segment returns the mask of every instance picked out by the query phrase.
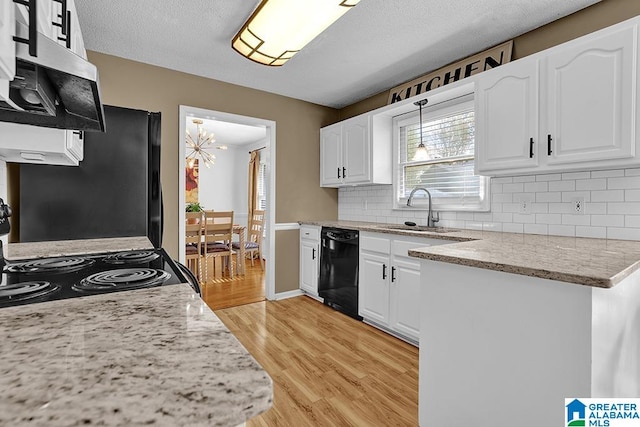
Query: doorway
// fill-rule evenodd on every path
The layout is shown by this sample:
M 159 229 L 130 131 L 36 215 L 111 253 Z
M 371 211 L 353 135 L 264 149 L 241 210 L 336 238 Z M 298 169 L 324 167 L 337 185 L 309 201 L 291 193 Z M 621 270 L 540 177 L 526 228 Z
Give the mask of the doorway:
M 275 169 L 276 125 L 273 121 L 187 106 L 180 106 L 179 181 L 180 220 L 179 225 L 179 257 L 181 262 L 185 262 L 185 213 L 187 193 L 186 182 L 187 155 L 191 152 L 187 145 L 187 129 L 193 139 L 197 139 L 198 125 L 205 138 L 213 131 L 215 142 L 205 142 L 206 151 L 214 156 L 213 163 L 207 167 L 201 156 L 197 156 L 199 163 L 197 198 L 205 210 L 234 210 L 234 223 L 248 226 L 248 173 L 250 152 L 257 150 L 260 154 L 260 177 L 262 185 L 257 209 L 265 209 L 265 230 L 262 244 L 265 267 L 263 271 L 259 261 L 251 267 L 251 260 L 244 260 L 246 264 L 245 275 L 235 275 L 233 281 L 215 280 L 209 289 L 217 288 L 216 292 L 231 289 L 237 290 L 245 280 L 248 286 L 256 289 L 258 279 L 264 284 L 263 295 L 268 299 L 275 299 L 274 269 L 275 263 L 271 254 L 275 253 L 274 243 L 275 207 Z M 230 300 L 243 301 L 242 297 L 236 298 Z

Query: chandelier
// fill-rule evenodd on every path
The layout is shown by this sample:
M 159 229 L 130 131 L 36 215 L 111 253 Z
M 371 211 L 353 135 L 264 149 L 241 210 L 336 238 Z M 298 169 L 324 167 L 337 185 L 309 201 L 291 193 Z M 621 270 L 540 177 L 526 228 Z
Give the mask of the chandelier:
M 200 127 L 204 122 L 200 119 L 193 119 L 192 121 L 196 126 L 196 137 L 192 136 L 188 129 L 186 131 L 186 141 L 187 147 L 192 150 L 186 157 L 189 168 L 193 168 L 195 160 L 200 157 L 208 169 L 211 165 L 215 163 L 215 155 L 206 150 L 213 148 L 212 145 L 215 141 L 213 133 L 208 133 Z

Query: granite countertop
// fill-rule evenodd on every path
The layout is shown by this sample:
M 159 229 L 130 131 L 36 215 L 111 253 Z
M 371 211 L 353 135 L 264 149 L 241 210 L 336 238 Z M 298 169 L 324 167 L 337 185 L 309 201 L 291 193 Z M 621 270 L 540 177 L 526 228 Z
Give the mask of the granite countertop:
M 121 237 L 117 238 L 87 239 L 55 241 L 28 243 L 10 243 L 5 246 L 5 259 L 12 260 L 31 259 L 47 257 L 52 257 L 68 255 L 76 255 L 123 251 L 125 250 L 152 249 L 153 246 L 147 237 Z
M 0 425 L 76 426 L 81 425 L 147 425 L 235 426 L 271 408 L 273 392 L 271 379 L 261 367 L 187 283 L 161 287 L 25 305 L 0 309 L 0 389 L 4 391 L 0 404 Z M 98 238 L 95 249 L 99 252 L 124 249 L 110 239 L 102 247 Z M 46 256 L 46 250 L 34 243 L 23 245 L 20 249 Z M 53 245 L 52 255 L 65 255 L 64 244 Z M 67 244 L 75 248 L 76 242 Z
M 494 270 L 590 286 L 609 288 L 614 286 L 635 271 L 640 268 L 640 241 L 631 241 L 584 238 L 478 231 L 461 229 L 444 232 L 420 232 L 388 228 L 398 225 L 366 222 L 344 221 L 304 221 L 300 224 L 338 227 L 356 230 L 439 239 L 450 240 L 450 244 L 426 247 L 408 251 L 409 255 L 419 258 Z

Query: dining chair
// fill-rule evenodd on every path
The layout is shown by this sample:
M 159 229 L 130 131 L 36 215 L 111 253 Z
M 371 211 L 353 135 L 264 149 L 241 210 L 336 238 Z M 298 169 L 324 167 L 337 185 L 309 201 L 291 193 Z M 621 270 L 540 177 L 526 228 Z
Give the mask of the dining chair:
M 234 211 L 204 211 L 204 218 L 203 227 L 204 241 L 202 249 L 202 253 L 205 259 L 205 281 L 208 280 L 208 259 L 213 258 L 214 269 L 219 269 L 220 274 L 223 271 L 225 263 L 231 278 L 235 277 L 232 259 L 234 252 L 231 244 L 233 232 L 233 223 Z M 226 261 L 224 263 L 219 261 Z
M 245 252 L 250 254 L 252 267 L 253 267 L 255 254 L 257 253 L 260 261 L 262 270 L 264 270 L 264 261 L 262 253 L 262 240 L 265 217 L 265 210 L 255 210 L 249 223 L 248 235 L 245 244 Z M 240 248 L 240 242 L 233 242 L 232 246 L 235 250 Z
M 201 262 L 202 258 L 202 212 L 186 212 L 185 237 L 185 259 L 187 266 L 194 274 L 200 282 L 202 279 L 202 266 Z

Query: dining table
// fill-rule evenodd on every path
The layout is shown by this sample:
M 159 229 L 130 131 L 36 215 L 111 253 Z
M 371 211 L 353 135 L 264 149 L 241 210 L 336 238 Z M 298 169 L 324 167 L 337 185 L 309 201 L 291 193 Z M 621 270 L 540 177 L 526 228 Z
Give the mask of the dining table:
M 245 273 L 245 262 L 244 262 L 246 254 L 245 248 L 246 236 L 246 231 L 247 227 L 240 224 L 233 224 L 233 234 L 238 236 L 238 242 L 239 246 L 236 267 L 236 273 L 244 275 Z M 202 228 L 203 224 L 201 224 L 201 231 L 203 242 L 204 240 L 204 236 Z M 221 271 L 218 268 L 217 271 Z

